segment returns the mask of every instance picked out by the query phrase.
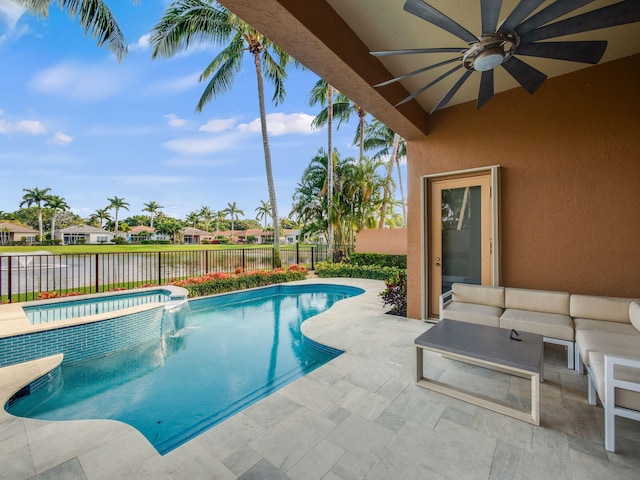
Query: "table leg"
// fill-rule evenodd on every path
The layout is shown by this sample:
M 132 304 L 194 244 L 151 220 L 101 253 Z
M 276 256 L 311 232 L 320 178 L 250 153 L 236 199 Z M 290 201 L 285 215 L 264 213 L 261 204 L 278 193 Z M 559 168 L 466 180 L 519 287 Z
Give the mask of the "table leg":
M 423 349 L 417 346 L 415 348 L 415 357 L 416 361 L 415 370 L 415 380 L 416 382 L 420 381 L 423 377 Z

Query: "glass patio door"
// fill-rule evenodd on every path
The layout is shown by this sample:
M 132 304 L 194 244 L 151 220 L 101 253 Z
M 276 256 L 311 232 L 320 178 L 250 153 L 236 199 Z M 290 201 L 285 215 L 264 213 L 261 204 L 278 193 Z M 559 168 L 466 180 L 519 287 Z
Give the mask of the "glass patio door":
M 428 270 L 429 286 L 429 316 L 436 318 L 439 314 L 439 296 L 450 289 L 454 282 L 490 285 L 492 281 L 492 240 L 491 177 L 486 175 L 449 179 L 431 179 L 429 201 L 430 250 Z

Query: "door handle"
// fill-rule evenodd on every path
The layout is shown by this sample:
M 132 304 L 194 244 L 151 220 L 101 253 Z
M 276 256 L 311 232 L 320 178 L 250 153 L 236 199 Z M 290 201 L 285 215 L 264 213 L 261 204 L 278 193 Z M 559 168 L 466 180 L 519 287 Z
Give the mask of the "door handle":
M 440 257 L 436 257 L 435 260 L 435 266 L 441 266 L 441 261 Z

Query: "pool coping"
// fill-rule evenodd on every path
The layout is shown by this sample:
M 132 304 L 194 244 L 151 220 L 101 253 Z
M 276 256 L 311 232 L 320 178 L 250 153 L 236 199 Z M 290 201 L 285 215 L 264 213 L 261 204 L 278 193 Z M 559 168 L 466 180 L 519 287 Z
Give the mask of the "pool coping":
M 0 305 L 0 338 L 51 330 L 84 324 L 108 320 L 116 316 L 121 316 L 133 314 L 157 308 L 163 305 L 170 309 L 173 302 L 186 300 L 188 296 L 188 290 L 184 288 L 170 285 L 139 288 L 122 291 L 105 292 L 78 296 L 73 296 L 42 300 L 4 304 Z M 170 292 L 169 302 L 150 302 L 146 304 L 125 308 L 93 315 L 36 324 L 31 324 L 22 308 L 37 305 L 47 305 L 100 298 L 125 295 L 133 293 L 142 293 L 163 290 Z

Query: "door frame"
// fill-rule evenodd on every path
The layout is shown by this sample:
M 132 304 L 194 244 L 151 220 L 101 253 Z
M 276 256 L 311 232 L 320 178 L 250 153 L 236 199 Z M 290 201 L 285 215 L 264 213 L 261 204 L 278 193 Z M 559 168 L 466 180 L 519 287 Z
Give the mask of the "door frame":
M 425 175 L 421 177 L 420 189 L 421 219 L 421 315 L 423 320 L 429 320 L 429 300 L 430 282 L 429 273 L 431 224 L 430 219 L 429 191 L 428 186 L 430 180 L 449 178 L 453 179 L 469 177 L 485 174 L 490 177 L 491 199 L 491 219 L 492 257 L 491 266 L 492 286 L 500 285 L 500 253 L 501 249 L 500 236 L 500 193 L 499 189 L 500 179 L 500 165 Z

